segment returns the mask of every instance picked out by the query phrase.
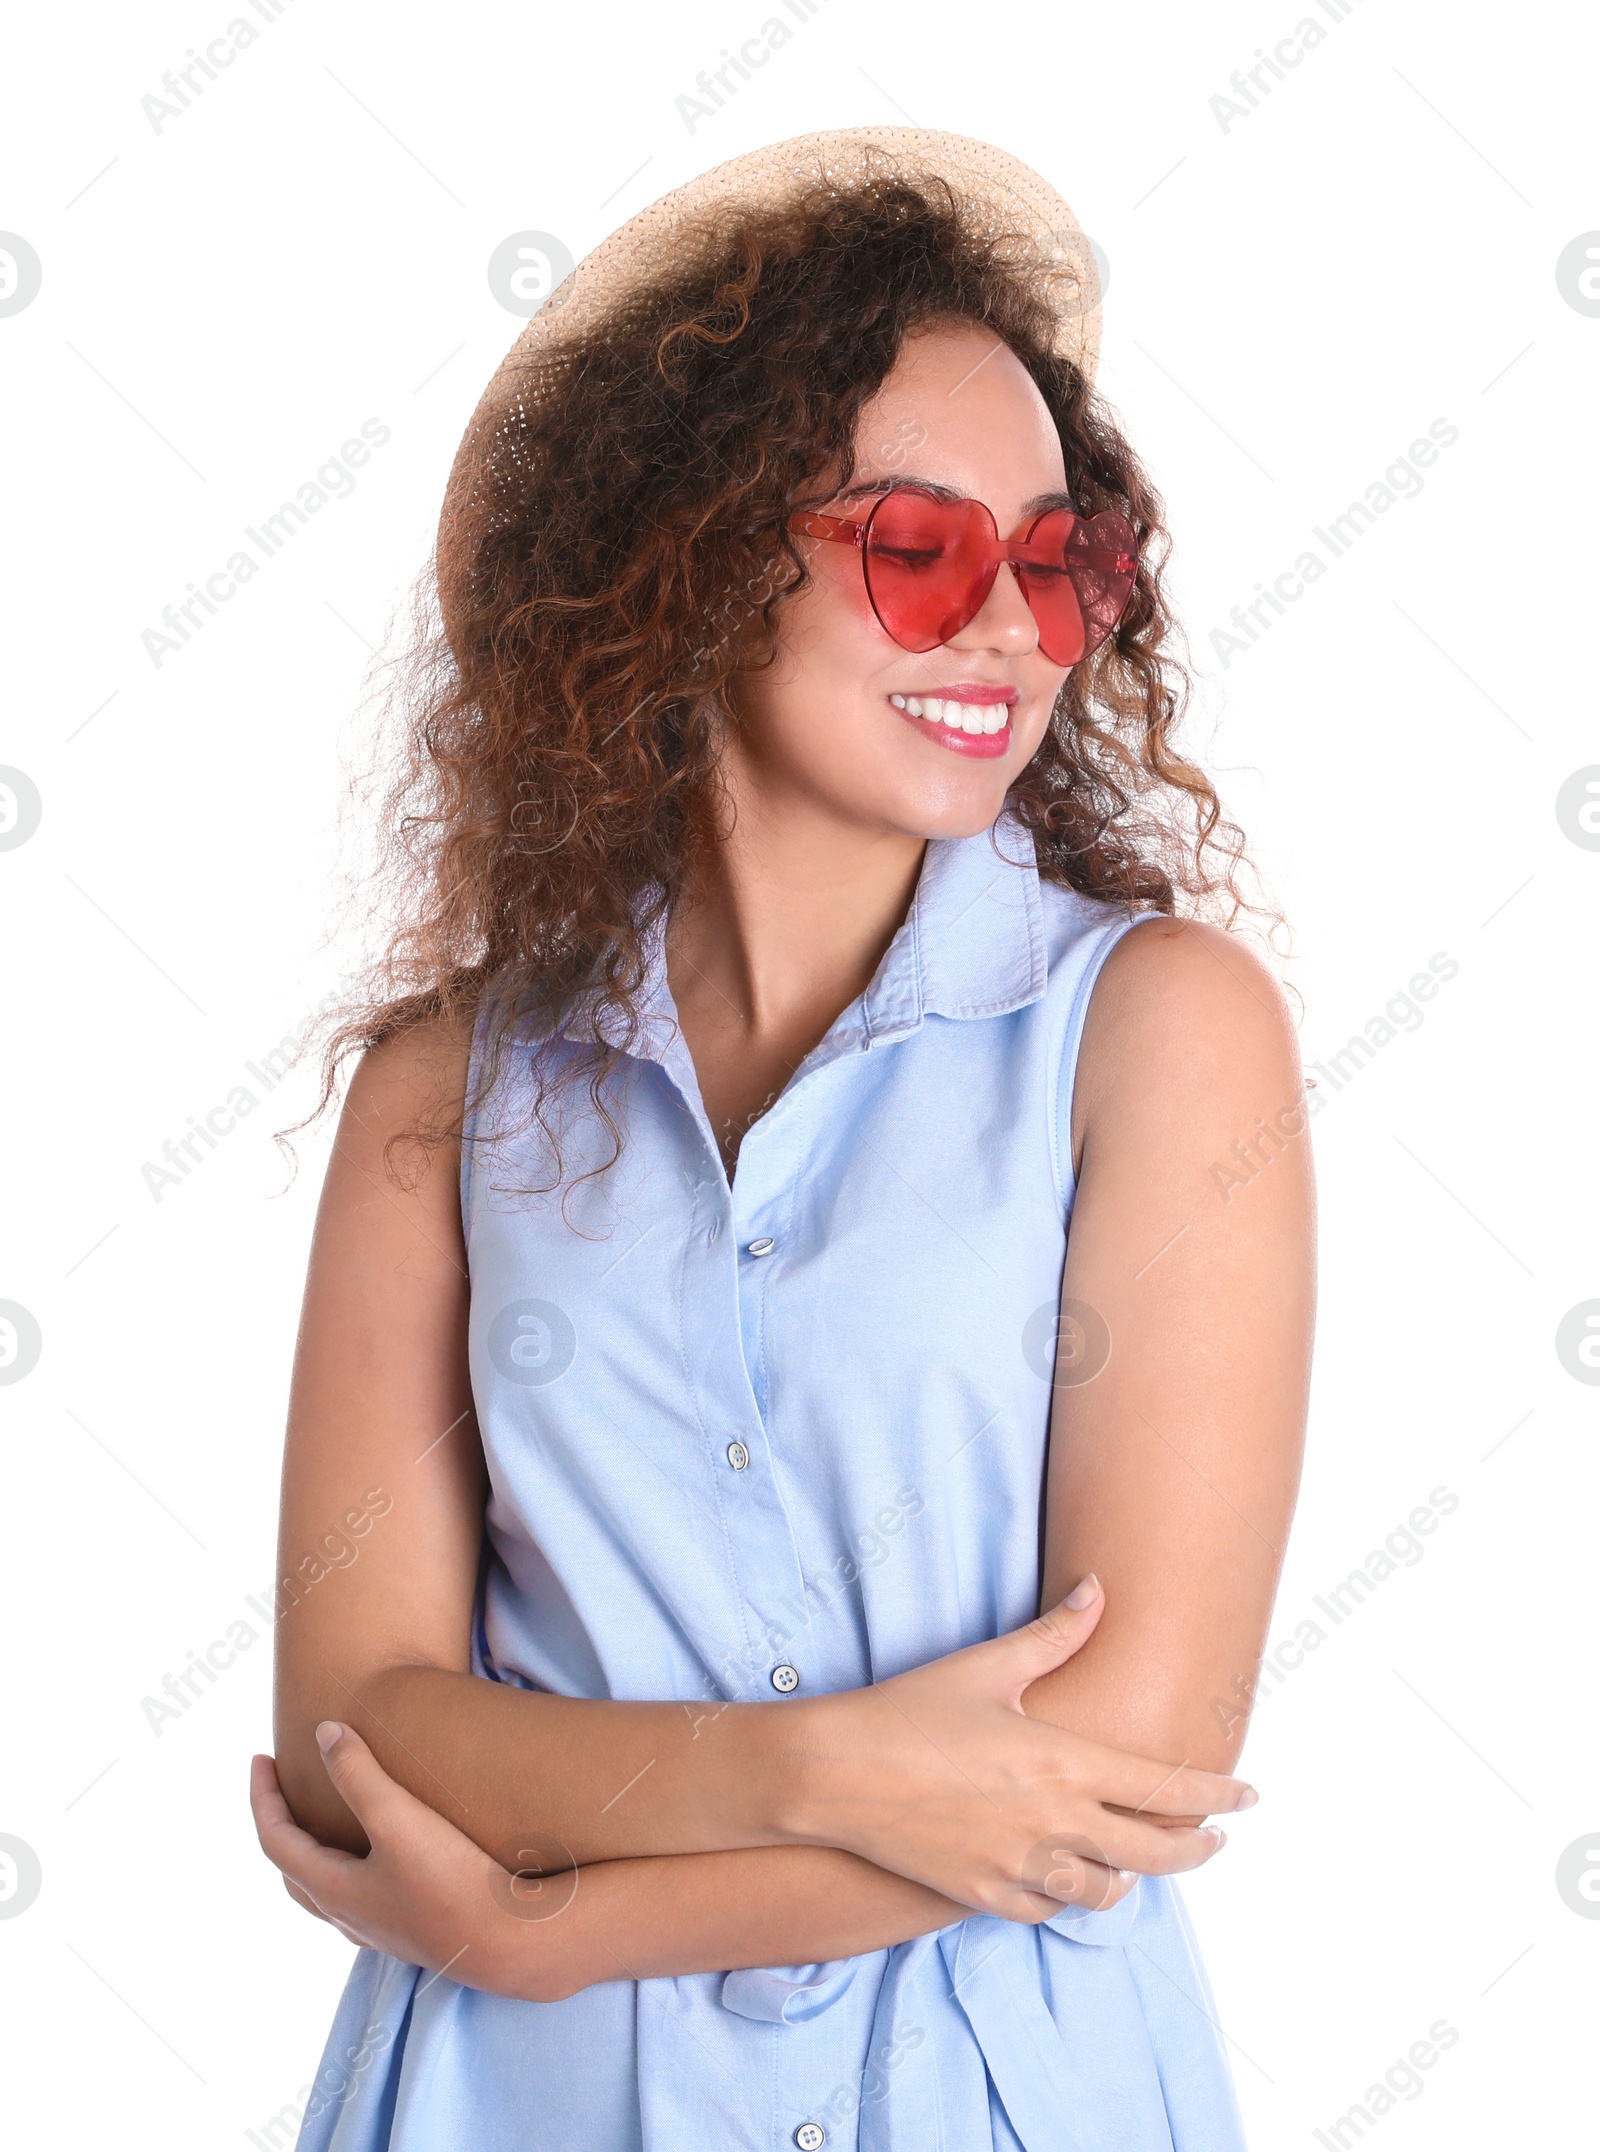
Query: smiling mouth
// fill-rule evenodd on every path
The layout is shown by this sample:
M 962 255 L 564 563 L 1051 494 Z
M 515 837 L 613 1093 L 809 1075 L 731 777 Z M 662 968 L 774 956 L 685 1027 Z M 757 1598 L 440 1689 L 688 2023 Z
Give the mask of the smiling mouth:
M 947 697 L 892 694 L 887 698 L 893 707 L 939 744 L 971 754 L 994 755 L 1005 752 L 1010 744 L 1010 704 L 1005 700 L 966 702 Z

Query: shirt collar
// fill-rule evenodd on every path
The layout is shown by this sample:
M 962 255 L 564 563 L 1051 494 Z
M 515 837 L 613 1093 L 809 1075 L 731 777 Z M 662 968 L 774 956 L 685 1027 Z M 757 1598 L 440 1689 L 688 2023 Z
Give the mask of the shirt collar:
M 926 1014 L 962 1019 L 1008 1013 L 1043 996 L 1047 975 L 1041 896 L 1032 835 L 1008 811 L 990 828 L 970 837 L 929 840 L 912 905 L 860 1004 L 869 1041 L 897 1037 L 917 1028 Z
M 853 1042 L 863 1048 L 915 1032 L 927 1014 L 964 1019 L 1008 1013 L 1039 999 L 1046 989 L 1047 963 L 1039 880 L 1032 835 L 1007 809 L 992 827 L 970 837 L 929 840 L 911 906 L 864 994 L 843 1013 L 823 1044 L 836 1051 Z M 593 996 L 581 997 L 562 1026 L 563 1037 L 583 1043 L 596 1037 L 646 1059 L 664 1060 L 678 1031 L 665 965 L 665 915 L 645 930 L 645 972 L 635 1002 L 640 1025 L 630 1040 L 624 1018 L 613 1008 L 595 1016 Z

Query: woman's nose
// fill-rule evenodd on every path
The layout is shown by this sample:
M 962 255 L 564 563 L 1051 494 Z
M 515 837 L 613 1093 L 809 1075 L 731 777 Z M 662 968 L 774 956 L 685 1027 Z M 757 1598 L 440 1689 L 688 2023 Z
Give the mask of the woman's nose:
M 969 623 L 948 641 L 948 649 L 989 649 L 1009 656 L 1028 655 L 1038 646 L 1038 627 L 1014 569 L 1004 563 L 999 569 L 987 598 Z

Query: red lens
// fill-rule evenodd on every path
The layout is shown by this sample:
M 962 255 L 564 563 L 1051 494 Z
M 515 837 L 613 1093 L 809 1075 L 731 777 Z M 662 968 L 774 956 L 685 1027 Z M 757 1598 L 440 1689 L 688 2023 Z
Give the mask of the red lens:
M 996 575 L 996 526 L 985 504 L 975 501 L 944 502 L 910 488 L 897 488 L 880 501 L 868 522 L 863 557 L 868 593 L 878 618 L 888 634 L 904 648 L 921 653 L 939 646 L 965 626 L 983 606 Z
M 1085 522 L 1066 510 L 1054 510 L 1032 525 L 1025 542 L 1036 559 L 1016 567 L 1022 587 L 1038 624 L 1042 652 L 1053 664 L 1074 665 L 1097 648 L 1115 627 L 1132 594 L 1137 568 L 1135 533 L 1124 517 L 1106 510 Z M 1060 566 L 1038 562 L 1040 551 L 1059 558 Z
M 1036 622 L 1041 652 L 1055 665 L 1074 666 L 1111 635 L 1133 592 L 1137 569 L 1137 540 L 1125 517 L 1108 510 L 1085 522 L 1068 510 L 1051 510 L 1038 519 L 1022 539 L 1000 543 L 992 514 L 984 503 L 968 499 L 946 501 L 909 486 L 895 488 L 880 500 L 864 525 L 863 564 L 869 598 L 882 627 L 902 648 L 923 653 L 946 643 L 972 621 L 988 599 L 1001 560 L 1010 560 Z M 850 536 L 857 526 L 841 524 L 821 535 Z

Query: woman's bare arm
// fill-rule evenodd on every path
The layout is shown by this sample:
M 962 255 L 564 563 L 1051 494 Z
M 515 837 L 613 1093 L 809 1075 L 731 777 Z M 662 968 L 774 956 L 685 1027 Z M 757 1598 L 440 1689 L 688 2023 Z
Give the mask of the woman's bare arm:
M 840 1850 L 809 1846 L 613 1861 L 543 1878 L 512 1876 L 385 1774 L 360 1737 L 346 1731 L 330 1752 L 329 1776 L 373 1849 L 362 1859 L 324 1847 L 293 1823 L 268 1757 L 253 1761 L 252 1800 L 262 1847 L 284 1874 L 292 1896 L 354 1941 L 493 1993 L 545 2003 L 609 1981 L 826 1961 L 863 1955 L 960 1921 L 971 1909 Z M 1032 1919 L 1062 1910 L 1041 1896 Z
M 1043 1838 L 1073 1822 L 1109 1864 L 1154 1873 L 1195 1866 L 1215 1849 L 1215 1835 L 1154 1820 L 1231 1810 L 1242 1792 L 1235 1782 L 1104 1747 L 1020 1711 L 1021 1689 L 1078 1648 L 1098 1614 L 1064 1613 L 861 1691 L 771 1705 L 602 1702 L 549 1695 L 472 1677 L 468 1630 L 481 1528 L 483 1469 L 465 1364 L 466 1282 L 453 1147 L 404 1154 L 410 1174 L 398 1181 L 385 1158 L 387 1139 L 461 1092 L 465 1041 L 421 1033 L 369 1055 L 352 1084 L 319 1215 L 296 1368 L 285 1479 L 278 1733 L 283 1788 L 295 1816 L 326 1844 L 361 1850 L 364 1836 L 324 1774 L 311 1734 L 321 1719 L 349 1720 L 394 1778 L 497 1859 L 533 1839 L 584 1867 L 618 1857 L 712 1853 L 795 1842 L 841 1848 L 965 1903 L 1026 1917 L 1034 1908 L 1024 1864 Z
M 1294 1033 L 1277 983 L 1243 944 L 1214 927 L 1146 921 L 1113 948 L 1091 998 L 1074 1097 L 1074 1141 L 1081 1165 L 1064 1278 L 1064 1324 L 1080 1319 L 1088 1357 L 1062 1368 L 1053 1407 L 1043 1604 L 1090 1568 L 1107 1587 L 1107 1612 L 1090 1644 L 1028 1690 L 1026 1709 L 1111 1744 L 1221 1772 L 1235 1768 L 1298 1483 L 1309 1377 L 1314 1299 L 1314 1191 L 1305 1095 Z M 1106 1365 L 1088 1375 L 1109 1340 Z
M 1311 1202 L 1297 1059 L 1276 986 L 1236 944 L 1200 930 L 1150 924 L 1118 946 L 1094 995 L 1074 1106 L 1082 1159 L 1064 1298 L 1097 1306 L 1112 1332 L 1113 1357 L 1091 1383 L 1062 1385 L 1055 1397 L 1045 1604 L 1090 1559 L 1116 1579 L 1103 1636 L 1027 1690 L 1028 1710 L 1163 1757 L 1225 1766 L 1234 1757 L 1295 1483 L 1309 1343 Z M 593 1855 L 560 1922 L 490 1926 L 485 1984 L 546 1999 L 601 1980 L 855 1955 L 946 1925 L 967 1907 L 847 1852 L 810 1844 L 615 1862 Z M 462 1472 L 445 1484 L 459 1508 L 457 1573 L 436 1579 L 441 1634 L 457 1639 L 435 1672 L 466 1668 L 462 1587 L 475 1564 L 479 1480 Z M 299 1811 L 334 1818 L 333 1842 L 366 1843 L 310 1742 Z M 438 1894 L 450 1833 L 419 1850 L 412 1832 L 407 1885 L 389 1880 L 388 1905 Z M 1126 1887 L 1085 1864 L 1061 1895 L 1104 1904 Z M 1258 1139 L 1261 1122 L 1278 1128 L 1251 1182 L 1233 1150 L 1235 1128 Z M 511 1708 L 563 1702 L 471 1682 L 465 1703 L 487 1692 Z M 1136 1290 L 1192 1239 L 1196 1245 L 1154 1298 Z M 441 1816 L 452 1810 L 422 1766 L 410 1782 Z M 325 1715 L 360 1722 L 342 1682 L 329 1694 Z M 477 1885 L 450 1906 L 457 1929 L 482 1903 Z M 483 1773 L 461 1769 L 462 1794 L 481 1798 Z M 1049 1901 L 1013 1905 L 1013 1918 L 1042 1918 Z M 398 1738 L 379 1729 L 377 1745 L 392 1763 Z M 347 1873 L 327 1890 L 347 1902 L 354 1887 Z M 1217 1508 L 1235 1521 L 1232 1542 L 1218 1528 Z M 1129 1453 L 1130 1414 L 1146 1445 Z M 1271 1200 L 1235 1213 L 1242 1193 Z M 398 1954 L 425 1956 L 413 1932 Z M 369 1899 L 379 1883 L 369 1871 L 358 1880 Z M 308 1701 L 301 1728 L 325 1713 Z M 448 1215 L 433 1230 L 447 1249 Z M 396 1268 L 418 1272 L 415 1249 Z M 1141 936 L 1153 954 L 1131 961 Z M 328 1649 L 344 1650 L 334 1622 Z
M 465 1089 L 467 1036 L 422 1029 L 366 1055 L 351 1084 L 319 1206 L 294 1372 L 281 1509 L 275 1733 L 280 1781 L 295 1816 L 324 1843 L 362 1850 L 361 1830 L 331 1787 L 312 1737 L 319 1720 L 350 1720 L 392 1775 L 493 1854 L 532 1828 L 561 1839 L 579 1861 L 763 1842 L 777 1834 L 759 1820 L 782 1807 L 788 1707 L 585 1702 L 480 1680 L 470 1673 L 470 1628 L 487 1483 L 466 1361 L 468 1279 L 458 1191 L 459 1145 L 385 1147 L 421 1115 L 451 1112 Z M 641 1796 L 616 1805 L 617 1792 L 653 1761 Z
M 639 1862 L 609 1862 L 582 1872 L 579 1888 L 587 1895 L 569 1937 L 552 1937 L 556 1949 L 535 1974 L 549 1990 L 565 1995 L 614 1979 L 663 1977 L 780 1965 L 809 1965 L 865 1955 L 963 1921 L 972 1909 L 837 1849 L 807 1846 L 770 1848 Z M 1037 1918 L 1067 1910 L 1061 1904 L 1040 1904 Z

